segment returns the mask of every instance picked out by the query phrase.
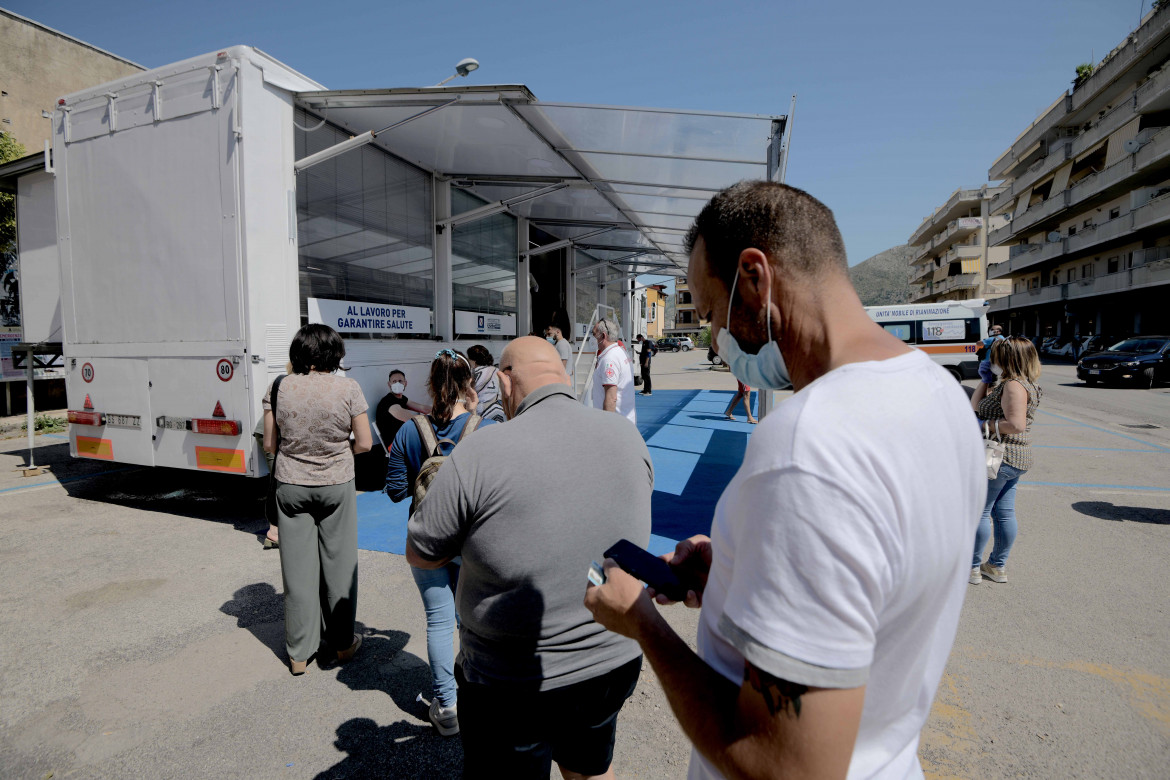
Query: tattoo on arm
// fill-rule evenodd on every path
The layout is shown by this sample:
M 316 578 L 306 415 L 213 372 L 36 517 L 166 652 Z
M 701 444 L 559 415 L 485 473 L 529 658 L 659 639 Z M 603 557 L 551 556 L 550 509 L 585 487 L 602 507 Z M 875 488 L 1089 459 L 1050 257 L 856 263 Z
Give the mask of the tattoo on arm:
M 769 712 L 773 716 L 780 712 L 789 713 L 798 719 L 801 711 L 801 696 L 808 691 L 808 687 L 779 678 L 756 668 L 750 663 L 745 663 L 744 679 L 751 684 L 752 688 L 761 694 Z

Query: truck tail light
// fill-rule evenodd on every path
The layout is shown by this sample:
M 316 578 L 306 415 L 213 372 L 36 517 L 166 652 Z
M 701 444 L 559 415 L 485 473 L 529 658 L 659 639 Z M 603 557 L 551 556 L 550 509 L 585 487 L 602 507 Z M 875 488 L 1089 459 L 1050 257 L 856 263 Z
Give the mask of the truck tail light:
M 95 426 L 100 426 L 104 424 L 103 416 L 101 413 L 90 411 L 81 411 L 69 410 L 67 414 L 68 423 Z
M 198 433 L 222 435 L 234 436 L 239 435 L 241 427 L 239 421 L 204 418 L 196 418 L 191 420 L 191 430 Z

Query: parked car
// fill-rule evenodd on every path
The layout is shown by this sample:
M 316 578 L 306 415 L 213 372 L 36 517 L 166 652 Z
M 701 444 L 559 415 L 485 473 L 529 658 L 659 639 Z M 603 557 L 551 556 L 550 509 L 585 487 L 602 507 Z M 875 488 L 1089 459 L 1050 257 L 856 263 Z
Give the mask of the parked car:
M 657 345 L 660 351 L 668 351 L 677 352 L 685 350 L 688 351 L 693 348 L 693 342 L 688 338 L 669 337 L 657 340 Z
M 708 348 L 707 360 L 716 366 L 720 366 L 724 365 L 724 361 L 722 359 L 715 351 L 713 346 Z
M 1170 381 L 1170 336 L 1135 336 L 1114 344 L 1106 350 L 1085 355 L 1077 364 L 1077 377 L 1090 386 L 1100 382 L 1132 382 L 1147 388 L 1160 381 Z
M 1088 354 L 1107 350 L 1110 346 L 1130 337 L 1118 334 L 1095 334 L 1090 336 L 1085 340 L 1083 348 L 1083 354 Z

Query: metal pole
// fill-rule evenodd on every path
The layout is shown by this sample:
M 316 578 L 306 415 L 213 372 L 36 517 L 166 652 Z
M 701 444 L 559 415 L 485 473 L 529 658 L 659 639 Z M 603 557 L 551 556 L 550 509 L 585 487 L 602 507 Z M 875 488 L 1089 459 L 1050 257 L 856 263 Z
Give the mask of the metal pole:
M 34 396 L 34 354 L 32 348 L 29 348 L 26 360 L 26 404 L 27 426 L 28 456 L 28 464 L 25 469 L 32 470 L 36 469 L 34 453 L 35 419 Z

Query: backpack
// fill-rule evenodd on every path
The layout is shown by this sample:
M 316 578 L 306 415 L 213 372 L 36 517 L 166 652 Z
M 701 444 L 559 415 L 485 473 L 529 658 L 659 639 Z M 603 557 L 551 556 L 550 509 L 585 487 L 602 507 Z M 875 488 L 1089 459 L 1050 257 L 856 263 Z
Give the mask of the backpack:
M 433 427 L 426 415 L 420 414 L 411 418 L 416 426 L 423 446 L 425 458 L 415 479 L 412 492 L 412 508 L 422 501 L 440 468 L 449 456 L 442 455 L 441 444 L 446 443 L 454 447 L 477 428 L 482 418 L 477 414 L 472 414 L 464 426 L 458 440 L 454 442 L 446 438 L 439 440 Z

